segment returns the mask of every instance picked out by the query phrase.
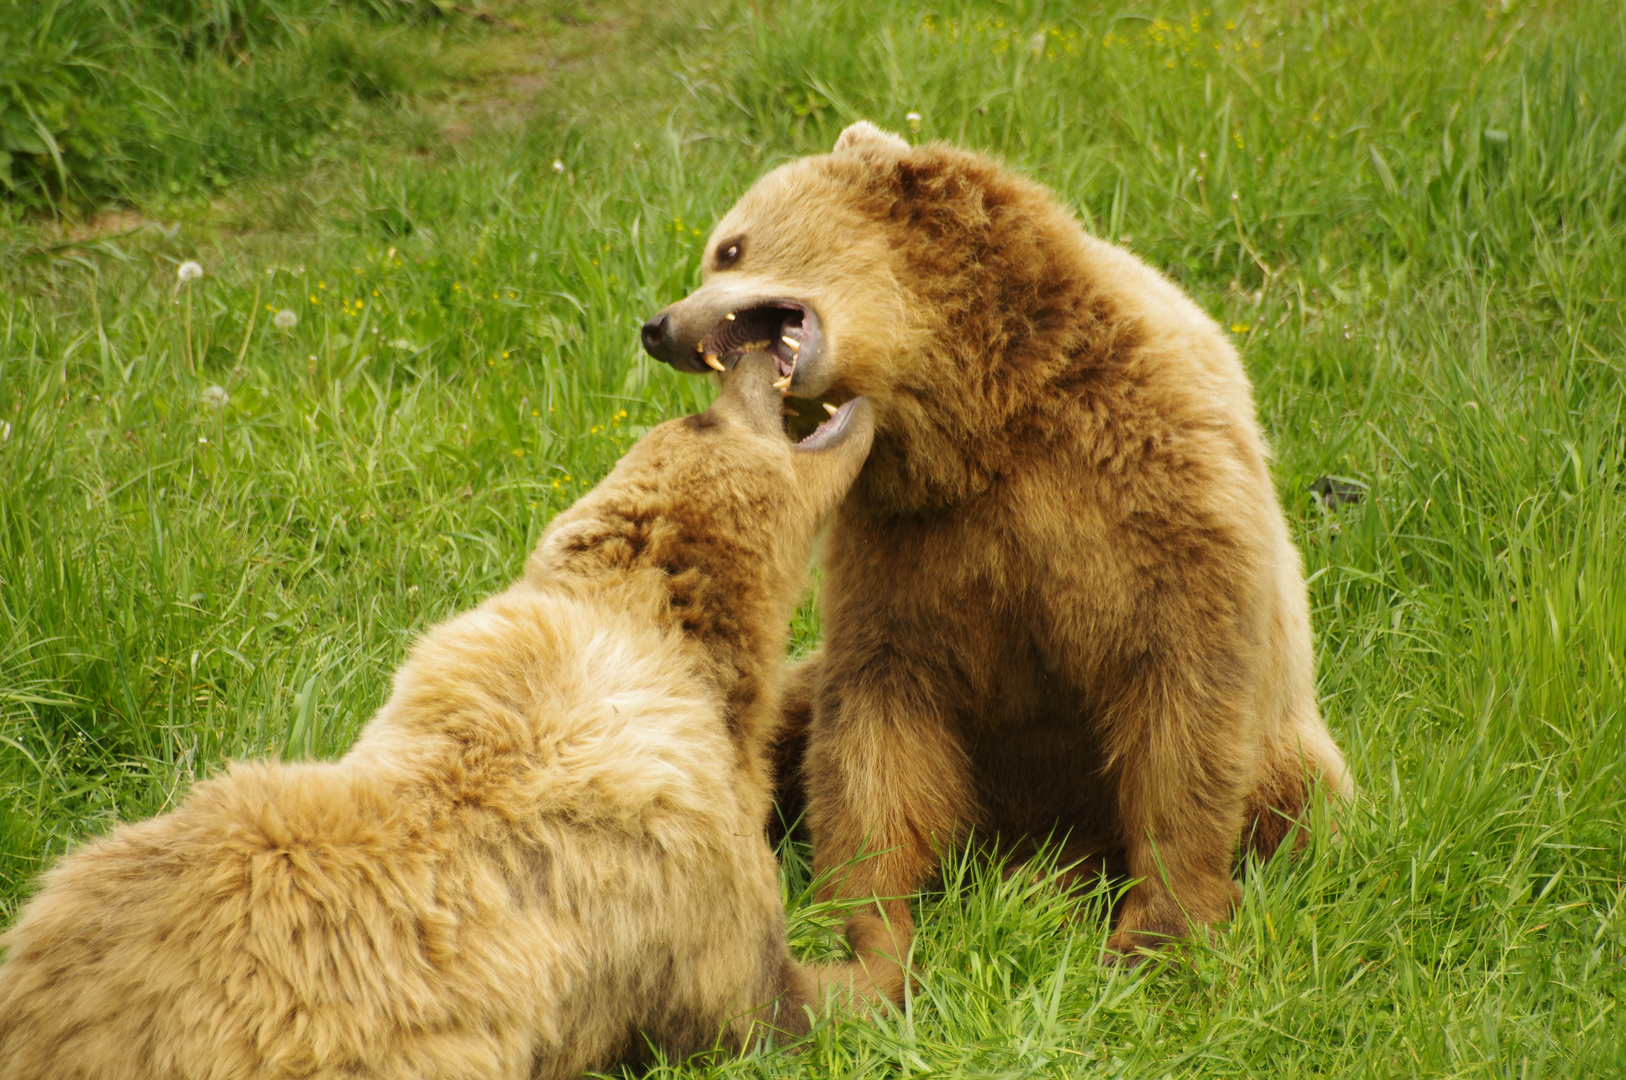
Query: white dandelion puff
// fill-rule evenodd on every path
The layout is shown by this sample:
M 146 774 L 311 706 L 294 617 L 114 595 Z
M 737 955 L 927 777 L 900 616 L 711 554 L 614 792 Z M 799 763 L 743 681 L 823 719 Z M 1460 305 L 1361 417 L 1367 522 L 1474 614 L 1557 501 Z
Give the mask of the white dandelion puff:
M 229 403 L 230 397 L 228 391 L 220 385 L 211 385 L 203 390 L 202 397 L 209 406 L 219 410 Z
M 198 261 L 188 260 L 181 263 L 177 270 L 177 287 L 182 286 L 193 280 L 198 279 L 204 276 L 204 269 Z
M 298 324 L 298 316 L 292 309 L 283 309 L 276 312 L 272 321 L 277 328 L 285 331 L 293 329 Z

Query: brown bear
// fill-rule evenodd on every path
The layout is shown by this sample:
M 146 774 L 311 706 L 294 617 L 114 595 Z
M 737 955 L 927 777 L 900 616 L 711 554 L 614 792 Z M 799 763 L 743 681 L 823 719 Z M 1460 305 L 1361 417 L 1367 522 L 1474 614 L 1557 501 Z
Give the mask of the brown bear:
M 516 585 L 425 634 L 396 675 L 392 696 L 337 763 L 246 763 L 198 786 L 175 812 L 117 829 L 60 860 L 2 940 L 8 954 L 0 972 L 0 1077 L 11 1080 L 189 1077 L 554 1078 L 608 1067 L 655 1047 L 671 1054 L 747 1046 L 772 1033 L 800 1034 L 826 991 L 867 995 L 862 972 L 849 964 L 809 970 L 789 958 L 776 862 L 762 833 L 772 794 L 763 748 L 776 730 L 788 617 L 803 582 L 813 536 L 857 475 L 871 440 L 870 408 L 857 400 L 797 446 L 784 437 L 770 360 L 743 363 L 710 411 L 655 427 L 598 486 L 550 524 Z
M 913 933 L 908 897 L 937 867 L 939 849 L 975 833 L 1009 850 L 1063 837 L 1062 862 L 1135 879 L 1119 905 L 1107 959 L 1134 962 L 1143 950 L 1228 917 L 1240 893 L 1232 879 L 1239 851 L 1267 857 L 1300 821 L 1313 789 L 1348 794 L 1346 768 L 1317 711 L 1305 584 L 1271 480 L 1248 379 L 1226 335 L 1178 288 L 1123 249 L 1090 236 L 1049 192 L 983 156 L 944 144 L 918 147 L 862 121 L 843 132 L 832 153 L 788 163 L 763 176 L 718 223 L 703 255 L 701 288 L 644 324 L 645 349 L 683 371 L 701 371 L 744 341 L 773 349 L 791 409 L 867 396 L 875 409 L 874 449 L 834 522 L 825 553 L 823 649 L 796 673 L 787 713 L 809 715 L 804 780 L 816 870 L 830 874 L 828 896 L 880 899 L 848 921 L 848 936 L 860 958 L 902 958 Z M 902 992 L 902 969 L 892 970 L 887 987 Z

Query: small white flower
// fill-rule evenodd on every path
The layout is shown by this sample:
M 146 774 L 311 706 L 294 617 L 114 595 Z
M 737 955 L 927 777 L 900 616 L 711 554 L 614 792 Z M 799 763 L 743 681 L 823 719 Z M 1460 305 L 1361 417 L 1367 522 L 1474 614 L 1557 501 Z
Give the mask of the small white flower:
M 565 171 L 565 166 L 561 159 L 555 159 L 552 163 L 552 169 L 557 174 L 563 174 Z
M 180 264 L 177 270 L 177 287 L 184 285 L 191 281 L 204 276 L 204 270 L 199 262 L 188 260 Z
M 905 120 L 913 130 L 918 130 L 922 121 L 922 115 L 917 111 L 911 111 L 906 114 Z
M 202 396 L 207 404 L 213 408 L 218 409 L 223 408 L 230 400 L 228 391 L 224 387 L 217 385 L 211 385 L 202 391 Z
M 198 440 L 199 444 L 208 444 L 208 439 L 204 436 L 200 436 Z
M 282 309 L 275 313 L 272 321 L 277 328 L 285 331 L 293 329 L 298 324 L 298 316 L 292 309 Z

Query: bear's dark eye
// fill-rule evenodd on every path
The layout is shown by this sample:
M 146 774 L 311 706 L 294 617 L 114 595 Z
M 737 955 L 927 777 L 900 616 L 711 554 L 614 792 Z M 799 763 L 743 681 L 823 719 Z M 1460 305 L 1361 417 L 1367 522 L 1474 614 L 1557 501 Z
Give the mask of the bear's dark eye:
M 738 236 L 720 241 L 714 253 L 714 260 L 717 268 L 727 268 L 738 262 L 743 251 L 744 236 Z

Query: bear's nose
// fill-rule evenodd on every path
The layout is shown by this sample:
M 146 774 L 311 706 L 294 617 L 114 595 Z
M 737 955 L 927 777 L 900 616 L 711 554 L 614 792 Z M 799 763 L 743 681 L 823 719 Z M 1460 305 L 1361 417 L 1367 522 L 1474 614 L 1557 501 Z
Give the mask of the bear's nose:
M 671 331 L 671 321 L 669 315 L 663 311 L 648 319 L 642 326 L 641 338 L 644 349 L 654 358 L 670 363 L 675 360 L 673 337 Z

